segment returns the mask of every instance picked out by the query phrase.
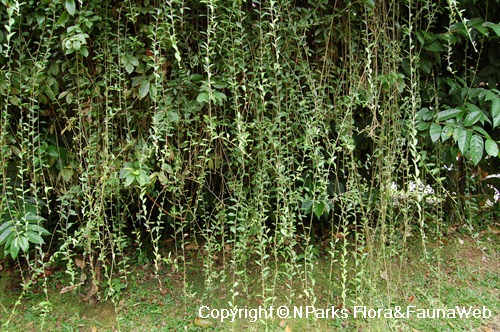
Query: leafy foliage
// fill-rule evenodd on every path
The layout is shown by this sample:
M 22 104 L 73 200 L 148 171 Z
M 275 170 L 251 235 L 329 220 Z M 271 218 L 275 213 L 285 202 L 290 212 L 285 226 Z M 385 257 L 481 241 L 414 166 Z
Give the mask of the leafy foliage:
M 46 220 L 43 217 L 36 215 L 36 208 L 32 205 L 27 204 L 18 212 L 10 208 L 10 216 L 4 215 L 3 217 L 3 221 L 0 225 L 0 245 L 3 245 L 4 249 L 3 255 L 5 257 L 9 255 L 14 259 L 16 259 L 20 251 L 27 253 L 29 248 L 30 244 L 41 245 L 46 244 L 42 237 L 51 234 L 44 228 L 40 225 Z
M 423 80 L 427 82 L 433 80 L 435 88 L 433 94 L 423 92 L 423 105 L 436 105 L 433 107 L 423 107 L 418 114 L 419 129 L 428 132 L 432 142 L 440 141 L 444 142 L 451 138 L 458 147 L 461 154 L 466 156 L 475 166 L 484 160 L 485 155 L 498 158 L 498 143 L 495 139 L 498 126 L 500 95 L 498 88 L 498 67 L 500 59 L 498 44 L 500 24 L 488 21 L 488 17 L 483 16 L 478 7 L 473 7 L 472 2 L 467 1 L 463 3 L 468 9 L 467 14 L 473 16 L 466 18 L 460 13 L 457 18 L 453 11 L 458 8 L 450 8 L 452 15 L 448 19 L 446 32 L 438 31 L 440 27 L 415 33 L 422 49 L 422 60 L 420 65 L 423 72 Z M 487 1 L 487 5 L 492 13 L 498 12 L 498 3 Z M 440 59 L 447 59 L 446 70 L 442 64 Z
M 500 116 L 498 24 L 494 20 L 499 10 L 497 0 L 486 1 L 486 11 L 472 1 L 455 2 L 341 1 L 151 1 L 2 0 L 1 5 L 0 52 L 0 168 L 3 195 L 21 202 L 32 195 L 47 208 L 35 203 L 33 212 L 10 213 L 11 201 L 0 197 L 4 219 L 0 234 L 5 253 L 16 259 L 21 251 L 34 266 L 57 263 L 64 264 L 73 284 L 79 284 L 73 258 L 87 257 L 94 270 L 92 285 L 108 285 L 103 295 L 116 299 L 124 287 L 131 258 L 154 264 L 157 272 L 166 264 L 186 276 L 188 252 L 196 248 L 202 256 L 207 291 L 227 281 L 232 282 L 231 304 L 251 287 L 259 287 L 266 304 L 276 298 L 277 280 L 283 281 L 291 299 L 298 279 L 309 302 L 316 302 L 313 258 L 318 257 L 318 244 L 330 259 L 331 272 L 341 266 L 341 277 L 330 274 L 330 284 L 340 284 L 342 302 L 361 296 L 362 282 L 371 283 L 361 270 L 349 271 L 347 261 L 355 260 L 354 269 L 375 263 L 387 254 L 385 243 L 402 243 L 391 251 L 404 249 L 407 237 L 419 231 L 425 248 L 427 220 L 444 220 L 443 210 L 474 201 L 465 196 L 484 189 L 474 177 L 480 166 L 491 171 L 498 163 L 498 131 Z M 42 236 L 49 232 L 56 238 L 51 247 L 44 245 Z M 163 252 L 162 241 L 175 241 L 175 250 Z M 260 271 L 259 283 L 248 277 L 248 268 Z M 34 258 L 27 255 L 30 243 L 38 246 Z M 95 271 L 96 266 L 104 266 L 102 279 Z M 381 244 L 380 258 L 372 248 Z M 455 164 L 454 173 L 442 167 Z

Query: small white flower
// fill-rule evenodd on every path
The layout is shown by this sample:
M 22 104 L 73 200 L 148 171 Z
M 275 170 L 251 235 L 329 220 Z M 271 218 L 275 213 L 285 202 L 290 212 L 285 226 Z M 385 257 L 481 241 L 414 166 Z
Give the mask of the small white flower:
M 497 188 L 492 185 L 489 184 L 487 185 L 491 190 L 492 188 L 495 192 L 494 196 L 493 199 L 494 197 L 494 202 L 496 202 L 500 201 L 500 192 Z
M 430 195 L 434 194 L 434 189 L 429 185 L 428 184 L 425 188 L 424 193 L 426 195 Z
M 447 166 L 449 165 L 444 165 L 443 168 L 444 169 L 448 171 L 450 171 L 454 170 L 454 164 L 450 164 L 452 165 Z
M 434 197 L 430 198 L 426 198 L 426 200 L 427 204 L 431 205 L 435 205 L 437 202 L 436 198 Z

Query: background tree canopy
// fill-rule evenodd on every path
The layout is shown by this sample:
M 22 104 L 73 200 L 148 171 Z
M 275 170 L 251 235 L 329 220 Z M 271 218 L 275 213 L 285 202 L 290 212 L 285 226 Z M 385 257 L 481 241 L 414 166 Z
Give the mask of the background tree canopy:
M 473 225 L 499 217 L 498 148 L 500 117 L 500 33 L 498 0 L 430 1 L 316 0 L 255 1 L 41 0 L 2 0 L 0 14 L 0 175 L 0 244 L 3 258 L 22 259 L 31 274 L 49 264 L 64 264 L 75 283 L 75 257 L 86 257 L 92 266 L 104 263 L 109 296 L 115 295 L 114 274 L 126 281 L 130 259 L 185 268 L 187 247 L 202 250 L 207 286 L 227 272 L 245 288 L 250 282 L 245 272 L 255 266 L 261 275 L 262 293 L 269 292 L 278 275 L 291 280 L 300 275 L 305 289 L 315 280 L 305 266 L 322 253 L 331 258 L 331 267 L 348 258 L 365 265 L 369 248 L 382 247 L 375 255 L 385 255 L 385 244 L 398 242 L 395 252 L 404 252 L 407 237 L 415 233 L 424 241 L 426 232 L 441 232 L 443 225 Z M 345 274 L 342 279 L 344 303 L 353 291 Z M 162 250 L 173 238 L 172 250 Z

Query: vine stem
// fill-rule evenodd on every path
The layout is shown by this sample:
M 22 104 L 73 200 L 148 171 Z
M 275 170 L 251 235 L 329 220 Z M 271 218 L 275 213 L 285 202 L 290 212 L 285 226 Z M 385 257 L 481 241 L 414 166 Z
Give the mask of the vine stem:
M 181 221 L 186 220 L 186 217 L 184 217 L 176 216 L 172 214 L 162 207 L 150 194 L 146 193 L 146 196 L 160 209 L 166 214 L 171 217 L 176 219 L 183 220 Z

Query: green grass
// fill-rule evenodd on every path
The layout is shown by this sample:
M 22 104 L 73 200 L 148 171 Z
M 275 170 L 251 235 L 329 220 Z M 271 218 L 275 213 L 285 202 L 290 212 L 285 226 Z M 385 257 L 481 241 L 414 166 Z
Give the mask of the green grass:
M 55 272 L 48 280 L 48 300 L 51 305 L 41 306 L 47 299 L 41 285 L 37 285 L 25 294 L 12 316 L 12 309 L 22 290 L 16 286 L 17 279 L 9 268 L 1 272 L 0 285 L 2 308 L 0 323 L 4 324 L 10 317 L 10 324 L 3 327 L 5 331 L 33 330 L 60 331 L 91 331 L 94 326 L 97 331 L 218 331 L 222 330 L 247 331 L 285 331 L 286 326 L 293 331 L 499 331 L 500 327 L 500 255 L 498 234 L 485 233 L 475 240 L 460 234 L 450 237 L 446 243 L 440 247 L 428 245 L 429 255 L 424 259 L 419 243 L 410 243 L 408 253 L 403 256 L 391 258 L 383 262 L 375 260 L 366 266 L 364 285 L 356 291 L 356 282 L 351 283 L 357 299 L 343 305 L 342 309 L 348 310 L 348 318 L 326 319 L 310 317 L 281 319 L 277 317 L 253 322 L 251 317 L 222 322 L 218 319 L 208 319 L 213 325 L 204 329 L 193 323 L 202 305 L 217 309 L 229 308 L 231 277 L 227 278 L 224 284 L 215 282 L 210 289 L 204 287 L 202 262 L 195 254 L 188 263 L 187 283 L 183 283 L 183 274 L 172 271 L 171 267 L 163 266 L 157 278 L 151 265 L 135 266 L 130 273 L 128 286 L 114 302 L 107 301 L 91 304 L 82 300 L 88 285 L 69 293 L 59 294 L 65 278 L 63 271 Z M 413 306 L 426 309 L 437 308 L 453 308 L 457 306 L 480 308 L 484 306 L 492 312 L 489 319 L 471 318 L 418 319 L 415 315 L 410 319 L 371 318 L 352 317 L 355 305 L 376 308 L 389 308 Z M 295 300 L 290 300 L 287 293 L 291 288 L 279 280 L 275 300 L 268 304 L 260 298 L 258 282 L 250 282 L 247 292 L 241 287 L 237 287 L 240 292 L 236 299 L 239 308 L 276 307 L 281 305 L 305 307 L 311 303 L 303 293 L 299 282 L 294 286 Z M 324 309 L 340 305 L 336 292 L 339 286 L 328 282 L 329 264 L 321 254 L 314 263 L 316 280 L 315 291 L 317 295 L 316 308 Z M 256 269 L 249 268 L 249 280 L 258 275 Z

